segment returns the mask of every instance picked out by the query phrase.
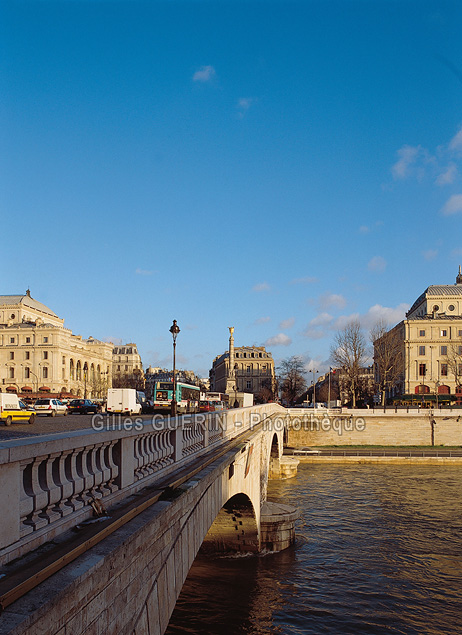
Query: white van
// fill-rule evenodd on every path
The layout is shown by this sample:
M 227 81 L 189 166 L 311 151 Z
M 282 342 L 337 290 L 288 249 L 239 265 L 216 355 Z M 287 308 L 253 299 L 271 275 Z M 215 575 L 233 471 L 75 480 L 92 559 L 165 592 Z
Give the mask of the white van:
M 142 406 L 136 390 L 129 388 L 113 388 L 108 389 L 107 402 L 106 411 L 107 409 L 108 414 L 127 414 L 125 415 L 138 414 L 141 412 Z
M 17 394 L 4 393 L 0 393 L 0 421 L 3 421 L 8 427 L 14 421 L 32 424 L 35 420 L 36 414 L 34 410 L 30 410 L 24 406 L 22 407 Z

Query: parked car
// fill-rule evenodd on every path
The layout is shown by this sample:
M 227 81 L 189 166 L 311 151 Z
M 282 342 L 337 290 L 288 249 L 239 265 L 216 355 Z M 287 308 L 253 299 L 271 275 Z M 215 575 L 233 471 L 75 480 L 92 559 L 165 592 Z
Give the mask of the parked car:
M 40 398 L 35 401 L 34 407 L 37 414 L 50 416 L 53 417 L 57 415 L 67 415 L 67 407 L 60 400 L 52 398 Z
M 96 414 L 99 410 L 99 405 L 87 399 L 74 399 L 69 403 L 67 408 L 69 413 L 74 413 L 87 414 L 92 413 Z

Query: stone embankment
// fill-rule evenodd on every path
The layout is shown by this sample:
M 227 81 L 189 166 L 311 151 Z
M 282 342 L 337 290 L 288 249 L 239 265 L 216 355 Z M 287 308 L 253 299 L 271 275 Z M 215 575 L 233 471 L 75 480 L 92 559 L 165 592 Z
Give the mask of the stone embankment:
M 425 410 L 419 412 L 391 411 L 349 410 L 343 409 L 339 412 L 328 410 L 318 410 L 314 413 L 306 410 L 293 408 L 288 410 L 287 423 L 286 445 L 293 447 L 313 446 L 317 447 L 332 446 L 462 446 L 462 409 L 437 411 Z

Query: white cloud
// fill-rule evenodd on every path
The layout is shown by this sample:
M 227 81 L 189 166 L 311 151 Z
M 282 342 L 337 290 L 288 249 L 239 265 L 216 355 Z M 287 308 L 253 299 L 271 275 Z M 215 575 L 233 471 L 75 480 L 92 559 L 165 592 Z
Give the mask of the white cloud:
M 326 293 L 321 295 L 319 299 L 319 305 L 321 310 L 326 310 L 333 307 L 335 308 L 342 309 L 346 306 L 347 302 L 345 298 L 340 294 L 332 294 Z
M 318 282 L 318 278 L 314 277 L 308 276 L 306 277 L 298 278 L 294 279 L 289 283 L 291 284 L 310 284 Z
M 436 179 L 436 184 L 440 186 L 448 185 L 453 183 L 457 176 L 457 168 L 453 163 L 447 167 L 445 171 L 438 175 Z
M 311 327 L 324 326 L 329 324 L 332 322 L 333 318 L 330 314 L 326 312 L 323 312 L 319 314 L 309 322 L 309 326 Z
M 370 307 L 368 311 L 364 316 L 360 317 L 360 321 L 365 328 L 370 328 L 380 320 L 384 320 L 388 324 L 393 325 L 398 323 L 404 319 L 406 311 L 410 308 L 410 305 L 406 303 L 400 303 L 396 308 L 386 307 L 379 304 L 376 304 Z
M 387 265 L 386 261 L 383 257 L 379 256 L 375 256 L 370 260 L 368 264 L 368 268 L 370 271 L 383 272 L 385 269 Z
M 462 125 L 459 130 L 456 134 L 451 140 L 449 144 L 449 149 L 453 151 L 462 151 Z
M 264 317 L 262 317 L 255 320 L 255 324 L 257 325 L 266 323 L 270 321 L 272 319 L 268 316 Z
M 363 225 L 359 227 L 359 232 L 363 234 L 366 234 L 370 232 L 370 227 Z
M 424 250 L 423 255 L 425 260 L 429 261 L 433 260 L 437 257 L 438 253 L 438 250 L 433 249 L 429 249 L 425 251 Z
M 443 215 L 447 216 L 462 212 L 462 194 L 458 194 L 450 197 L 444 206 L 441 211 Z
M 365 314 L 355 313 L 348 315 L 343 315 L 336 319 L 332 326 L 333 330 L 342 330 L 348 324 L 353 321 L 359 321 L 362 327 L 366 329 L 370 329 L 379 321 L 384 321 L 389 324 L 392 325 L 399 323 L 405 316 L 406 311 L 410 308 L 410 305 L 406 303 L 402 303 L 395 307 L 385 307 L 379 304 L 372 305 Z
M 309 322 L 306 328 L 303 332 L 303 335 L 311 339 L 320 339 L 326 336 L 331 324 L 334 318 L 327 312 L 323 312 L 319 314 Z
M 139 275 L 150 276 L 154 274 L 155 272 L 151 270 L 146 270 L 139 268 L 138 267 L 135 271 L 136 274 Z
M 418 156 L 422 149 L 420 145 L 416 146 L 405 145 L 397 151 L 399 158 L 397 162 L 392 167 L 392 174 L 395 179 L 404 179 L 408 177 L 410 173 L 410 166 L 414 164 L 417 160 Z
M 243 118 L 252 105 L 256 102 L 256 98 L 240 98 L 237 103 L 238 115 L 241 118 Z
M 270 286 L 267 282 L 263 282 L 255 285 L 254 286 L 252 289 L 252 291 L 257 292 L 261 292 L 268 291 L 272 288 Z
M 272 337 L 266 340 L 264 344 L 266 348 L 267 347 L 282 346 L 287 346 L 291 344 L 292 342 L 291 338 L 286 335 L 283 333 L 279 333 L 279 334 Z
M 279 328 L 283 330 L 286 330 L 292 328 L 295 322 L 295 318 L 293 317 L 292 317 L 285 320 L 282 320 L 279 325 Z
M 215 77 L 216 73 L 214 67 L 210 65 L 206 65 L 199 68 L 194 74 L 192 79 L 196 82 L 209 82 Z

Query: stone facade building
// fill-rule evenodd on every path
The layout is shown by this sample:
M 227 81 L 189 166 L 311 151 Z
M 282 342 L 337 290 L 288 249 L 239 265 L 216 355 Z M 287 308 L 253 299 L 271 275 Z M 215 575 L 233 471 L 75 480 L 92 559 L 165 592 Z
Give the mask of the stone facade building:
M 134 387 L 139 388 L 143 387 L 144 381 L 144 376 L 141 358 L 138 352 L 136 344 L 132 343 L 128 343 L 123 345 L 114 346 L 113 351 L 112 362 L 113 384 L 118 387 L 124 387 L 126 382 L 128 387 Z
M 412 305 L 404 320 L 391 330 L 401 343 L 403 370 L 400 378 L 388 392 L 387 397 L 406 396 L 408 401 L 419 394 L 429 401 L 450 402 L 456 401 L 462 404 L 462 273 L 460 268 L 454 285 L 433 285 L 428 287 Z
M 243 393 L 252 393 L 256 396 L 264 387 L 274 390 L 275 378 L 274 361 L 271 354 L 262 346 L 250 346 L 234 347 L 234 327 L 230 327 L 229 350 L 214 359 L 210 373 L 210 390 L 228 394 L 232 400 L 236 392 Z
M 42 393 L 95 397 L 106 395 L 107 387 L 112 385 L 112 344 L 100 341 L 91 337 L 84 339 L 79 335 L 74 335 L 71 330 L 64 327 L 64 321 L 45 305 L 32 298 L 29 289 L 25 295 L 8 295 L 0 296 L 0 390 L 20 393 L 33 396 Z

